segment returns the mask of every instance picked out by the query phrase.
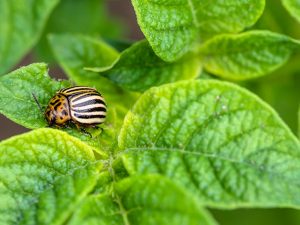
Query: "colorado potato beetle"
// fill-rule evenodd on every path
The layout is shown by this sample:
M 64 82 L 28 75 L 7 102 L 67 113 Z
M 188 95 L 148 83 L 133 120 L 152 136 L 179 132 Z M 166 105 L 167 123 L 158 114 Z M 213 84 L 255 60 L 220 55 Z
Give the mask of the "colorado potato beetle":
M 85 127 L 93 127 L 104 122 L 106 115 L 106 104 L 101 94 L 94 88 L 82 86 L 73 86 L 75 87 L 64 88 L 58 91 L 50 100 L 44 114 L 49 126 L 55 126 L 62 127 L 67 125 L 71 122 L 75 124 L 77 128 L 82 129 Z

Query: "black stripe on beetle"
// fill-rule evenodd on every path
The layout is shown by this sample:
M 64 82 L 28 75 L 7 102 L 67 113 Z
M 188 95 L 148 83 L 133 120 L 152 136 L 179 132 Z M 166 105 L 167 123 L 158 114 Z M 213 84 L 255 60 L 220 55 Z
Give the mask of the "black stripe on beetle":
M 84 119 L 95 118 L 104 118 L 107 116 L 103 115 L 98 115 L 90 114 L 84 115 L 86 114 L 80 114 L 74 113 L 74 116 L 78 118 Z

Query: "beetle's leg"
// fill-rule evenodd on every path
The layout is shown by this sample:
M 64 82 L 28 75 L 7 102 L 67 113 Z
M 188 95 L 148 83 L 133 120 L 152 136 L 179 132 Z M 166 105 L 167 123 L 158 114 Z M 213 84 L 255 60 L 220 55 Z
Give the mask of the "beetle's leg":
M 91 133 L 90 133 L 83 128 L 81 126 L 80 131 L 83 132 L 85 134 L 89 135 L 90 137 L 91 139 L 92 137 Z
M 90 133 L 87 131 L 85 131 L 87 130 L 82 127 L 80 127 L 80 125 L 76 123 L 74 123 L 78 130 L 82 131 L 81 132 L 90 136 L 91 139 L 92 137 L 91 133 Z
M 81 129 L 80 125 L 72 121 L 71 121 L 74 125 L 75 123 L 75 125 L 78 130 L 82 130 Z
M 70 120 L 66 122 L 63 127 L 66 128 L 71 128 L 72 123 L 71 122 Z
M 96 125 L 93 125 L 92 128 L 99 129 L 101 130 L 101 134 L 102 132 L 103 134 L 104 130 L 103 128 Z

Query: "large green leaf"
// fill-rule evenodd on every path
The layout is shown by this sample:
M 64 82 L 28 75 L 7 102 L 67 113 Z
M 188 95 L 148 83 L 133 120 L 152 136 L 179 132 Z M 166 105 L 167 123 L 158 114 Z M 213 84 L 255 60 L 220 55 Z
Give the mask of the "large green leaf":
M 286 36 L 266 31 L 251 31 L 236 35 L 223 35 L 217 36 L 211 39 L 200 48 L 200 53 L 203 57 L 203 63 L 206 70 L 221 77 L 234 80 L 244 80 L 262 76 L 273 71 L 285 63 L 296 49 L 300 47 L 298 42 Z
M 6 72 L 19 61 L 30 48 L 37 42 L 50 13 L 60 0 L 2 0 L 0 3 L 0 75 Z
M 113 195 L 103 194 L 88 197 L 70 220 L 69 225 L 85 225 L 89 224 L 110 225 L 130 225 L 128 224 L 137 225 L 178 225 L 209 225 L 216 224 L 210 216 L 202 209 L 194 198 L 165 178 L 160 176 L 142 176 L 129 178 L 121 181 L 115 185 L 115 189 Z
M 178 59 L 187 52 L 193 49 L 195 44 L 199 41 L 219 33 L 225 33 L 238 32 L 254 24 L 262 13 L 265 2 L 264 0 L 245 0 L 241 1 L 231 0 L 223 1 L 225 0 L 175 0 L 167 0 L 163 1 L 155 0 L 132 0 L 133 5 L 137 16 L 138 22 L 144 34 L 158 56 L 167 61 L 173 61 Z
M 282 2 L 284 6 L 287 10 L 296 20 L 300 22 L 300 2 L 297 0 L 282 0 Z
M 57 130 L 44 128 L 36 130 L 26 134 L 14 137 L 0 143 L 0 224 L 20 224 L 22 221 L 31 220 L 37 210 L 34 206 L 38 199 L 40 194 L 45 190 L 51 188 L 54 183 L 59 177 L 63 177 L 67 175 L 72 175 L 75 170 L 81 169 L 83 170 L 95 162 L 95 158 L 91 148 L 87 145 L 77 139 L 72 137 L 65 133 Z M 48 206 L 51 213 L 55 210 L 53 206 L 43 205 Z M 73 184 L 82 185 L 82 181 L 77 181 Z M 75 173 L 75 179 L 79 178 Z M 82 189 L 78 187 L 78 193 Z M 48 198 L 49 202 L 51 197 L 49 194 Z M 61 184 L 60 188 L 66 187 Z M 75 191 L 77 194 L 77 187 L 75 187 Z M 63 203 L 63 199 L 59 200 Z M 65 198 L 70 197 L 66 195 Z
M 160 173 L 167 176 L 193 193 L 198 195 L 202 204 L 219 207 L 258 206 L 294 206 L 299 207 L 300 203 L 299 189 L 300 185 L 300 146 L 299 141 L 271 108 L 251 93 L 235 85 L 224 82 L 209 80 L 199 80 L 166 85 L 151 89 L 142 96 L 131 111 L 126 116 L 119 138 L 119 146 L 122 151 L 125 165 L 130 174 L 143 173 Z
M 34 99 L 32 93 L 36 96 L 42 107 L 45 109 L 51 97 L 60 89 L 70 85 L 68 81 L 60 82 L 53 80 L 48 76 L 48 68 L 46 64 L 42 63 L 36 63 L 16 70 L 4 76 L 0 77 L 0 112 L 10 119 L 28 128 L 40 128 L 46 126 L 46 121 L 43 114 L 39 109 Z
M 183 58 L 179 61 L 175 63 L 169 63 L 164 61 L 155 55 L 151 47 L 148 42 L 143 40 L 143 41 L 138 42 L 127 49 L 121 54 L 119 60 L 106 70 L 104 68 L 101 74 L 107 77 L 117 84 L 131 91 L 144 91 L 153 86 L 158 86 L 165 83 L 173 82 L 179 80 L 192 79 L 199 75 L 201 66 L 199 58 L 194 55 L 190 55 Z

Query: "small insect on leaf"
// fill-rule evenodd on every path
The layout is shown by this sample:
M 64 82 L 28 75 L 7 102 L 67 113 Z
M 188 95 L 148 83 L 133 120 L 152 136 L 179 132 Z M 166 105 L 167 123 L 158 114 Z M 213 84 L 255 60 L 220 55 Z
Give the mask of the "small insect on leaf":
M 86 127 L 94 127 L 104 122 L 106 117 L 106 104 L 101 94 L 94 88 L 83 86 L 73 86 L 75 87 L 64 88 L 58 91 L 50 100 L 44 114 L 49 126 L 53 126 L 62 127 L 66 126 L 70 123 L 75 124 L 78 129 L 82 130 Z

